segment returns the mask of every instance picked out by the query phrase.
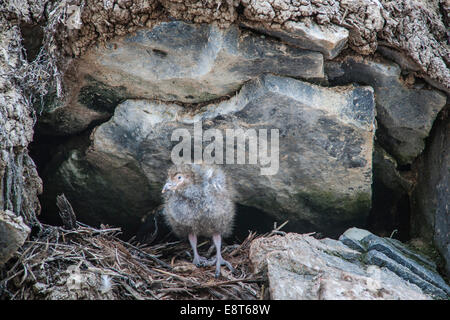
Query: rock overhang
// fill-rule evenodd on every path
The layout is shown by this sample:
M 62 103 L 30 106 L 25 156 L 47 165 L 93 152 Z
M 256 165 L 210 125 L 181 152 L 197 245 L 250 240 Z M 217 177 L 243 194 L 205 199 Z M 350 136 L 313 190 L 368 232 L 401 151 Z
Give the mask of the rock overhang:
M 106 84 L 114 86 L 121 84 L 127 88 L 130 97 L 135 97 L 192 103 L 202 102 L 234 93 L 246 81 L 265 72 L 307 79 L 320 79 L 324 78 L 323 67 L 323 57 L 321 53 L 302 49 L 256 35 L 250 32 L 240 30 L 235 24 L 226 29 L 221 29 L 214 25 L 200 24 L 193 24 L 177 21 L 163 22 L 149 30 L 141 29 L 132 34 L 111 40 L 106 47 L 98 46 L 89 51 L 80 61 L 77 68 L 84 74 L 89 75 Z
M 86 129 L 91 123 L 110 116 L 117 103 L 126 99 L 153 99 L 184 104 L 206 103 L 234 95 L 244 83 L 264 73 L 269 73 L 314 81 L 325 79 L 323 53 L 304 49 L 243 29 L 234 24 L 224 29 L 212 24 L 194 24 L 180 21 L 158 22 L 151 28 L 141 28 L 130 34 L 116 37 L 103 44 L 98 44 L 92 47 L 83 55 L 72 62 L 65 76 L 65 86 L 69 89 L 63 102 L 57 98 L 45 109 L 49 111 L 41 118 L 51 130 L 64 134 L 73 134 Z M 73 131 L 63 120 L 69 118 L 77 122 Z M 80 120 L 77 114 L 87 115 Z
M 64 170 L 55 172 L 55 176 L 70 174 L 67 170 L 83 171 L 88 167 L 97 185 L 106 185 L 112 181 L 120 181 L 114 188 L 116 193 L 122 188 L 126 199 L 131 193 L 139 200 L 135 208 L 161 201 L 159 190 L 165 178 L 165 171 L 171 162 L 170 151 L 177 144 L 170 139 L 173 130 L 183 128 L 192 133 L 195 122 L 202 121 L 204 130 L 213 129 L 264 130 L 277 129 L 279 133 L 281 163 L 274 176 L 261 176 L 262 165 L 258 164 L 234 165 L 226 166 L 228 173 L 236 179 L 239 203 L 261 209 L 282 220 L 286 213 L 298 221 L 307 221 L 319 229 L 339 233 L 350 224 L 363 226 L 371 205 L 372 151 L 373 145 L 375 108 L 373 88 L 355 85 L 328 87 L 311 84 L 325 82 L 323 52 L 312 51 L 266 36 L 233 25 L 223 30 L 214 25 L 170 21 L 158 23 L 150 29 L 139 29 L 135 33 L 112 39 L 103 46 L 93 47 L 75 63 L 79 72 L 75 78 L 78 82 L 72 93 L 73 102 L 56 109 L 57 113 L 68 114 L 77 110 L 90 110 L 84 114 L 93 115 L 92 120 L 112 118 L 93 130 L 90 147 L 77 153 L 79 157 L 69 165 L 62 163 Z M 86 191 L 86 195 L 99 193 L 74 174 L 77 186 Z M 114 216 L 124 215 L 113 211 L 127 206 L 122 203 L 101 211 Z M 337 35 L 339 45 L 336 52 L 342 49 L 346 37 L 343 33 Z M 125 172 L 132 172 L 133 180 L 117 176 Z M 89 119 L 84 119 L 76 129 L 89 126 Z M 61 178 L 71 190 L 70 177 Z M 142 185 L 134 192 L 131 180 Z M 85 95 L 99 87 L 98 94 Z M 139 216 L 145 213 L 132 212 L 130 216 Z M 124 201 L 115 197 L 110 203 Z

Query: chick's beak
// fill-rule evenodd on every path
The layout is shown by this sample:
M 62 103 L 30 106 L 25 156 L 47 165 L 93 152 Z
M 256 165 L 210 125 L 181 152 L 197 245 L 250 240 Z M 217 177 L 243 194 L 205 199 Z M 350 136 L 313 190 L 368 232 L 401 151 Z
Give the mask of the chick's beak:
M 174 186 L 172 182 L 170 181 L 168 181 L 164 186 L 162 190 L 162 193 L 166 193 L 164 192 L 168 191 L 172 190 Z

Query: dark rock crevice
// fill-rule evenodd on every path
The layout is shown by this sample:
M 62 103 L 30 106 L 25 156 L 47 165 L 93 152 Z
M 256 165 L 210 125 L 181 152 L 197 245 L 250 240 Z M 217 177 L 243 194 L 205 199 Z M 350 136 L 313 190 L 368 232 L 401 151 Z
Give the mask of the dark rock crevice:
M 23 47 L 26 53 L 26 58 L 28 62 L 32 62 L 35 60 L 42 48 L 43 41 L 44 35 L 43 26 L 38 24 L 21 23 L 20 26 L 20 30 L 22 37 L 22 41 Z
M 368 221 L 368 229 L 379 235 L 387 237 L 391 236 L 402 241 L 410 240 L 410 195 L 413 185 L 413 181 L 407 179 L 402 176 L 395 160 L 383 149 L 376 142 L 373 157 L 372 206 Z
M 446 262 L 445 265 L 440 266 L 446 275 L 450 277 L 450 217 L 449 213 L 450 201 L 450 173 L 449 169 L 450 165 L 450 120 L 449 116 L 450 112 L 450 105 L 447 105 L 439 114 L 433 126 L 424 151 L 414 163 L 412 169 L 417 178 L 417 182 L 411 196 L 411 232 L 413 237 L 419 237 L 427 241 L 431 241 L 438 250 Z

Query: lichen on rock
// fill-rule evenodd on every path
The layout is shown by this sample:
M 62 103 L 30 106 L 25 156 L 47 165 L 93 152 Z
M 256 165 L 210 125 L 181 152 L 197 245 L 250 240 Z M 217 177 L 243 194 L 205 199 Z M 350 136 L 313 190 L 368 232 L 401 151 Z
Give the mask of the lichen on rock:
M 16 77 L 16 73 L 26 62 L 22 55 L 20 41 L 19 27 L 10 25 L 7 21 L 3 21 L 0 25 L 1 48 L 0 53 L 0 170 L 0 210 L 9 210 L 19 216 L 23 217 L 27 224 L 33 224 L 38 223 L 36 216 L 40 213 L 40 205 L 37 197 L 42 191 L 42 182 L 37 173 L 33 160 L 29 157 L 27 148 L 33 137 L 34 113 Z

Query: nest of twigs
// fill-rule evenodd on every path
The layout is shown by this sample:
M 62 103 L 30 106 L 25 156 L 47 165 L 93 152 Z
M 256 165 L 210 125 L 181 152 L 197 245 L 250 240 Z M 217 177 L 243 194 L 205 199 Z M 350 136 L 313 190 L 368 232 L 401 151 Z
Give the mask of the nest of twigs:
M 253 232 L 240 244 L 224 246 L 222 254 L 236 269 L 233 274 L 223 267 L 220 278 L 214 278 L 214 267 L 197 268 L 191 263 L 190 248 L 186 241 L 178 241 L 147 245 L 143 245 L 133 241 L 124 241 L 119 238 L 120 229 L 101 225 L 100 230 L 73 220 L 68 225 L 72 228 L 43 225 L 37 235 L 25 243 L 16 254 L 0 271 L 0 299 L 135 299 L 139 300 L 154 299 L 260 299 L 264 297 L 264 285 L 261 276 L 253 274 L 248 253 L 251 241 L 257 237 Z M 215 254 L 213 247 L 209 247 L 208 242 L 199 243 L 199 251 L 206 256 Z

